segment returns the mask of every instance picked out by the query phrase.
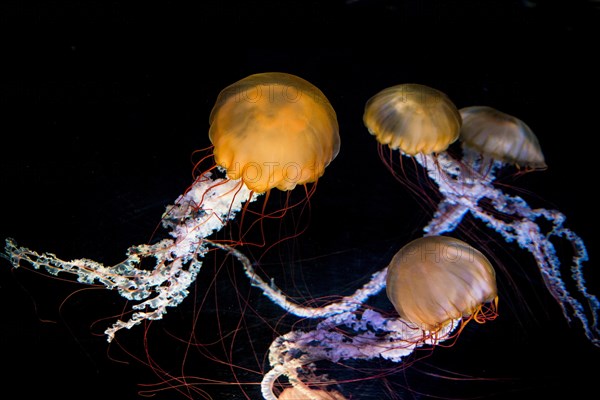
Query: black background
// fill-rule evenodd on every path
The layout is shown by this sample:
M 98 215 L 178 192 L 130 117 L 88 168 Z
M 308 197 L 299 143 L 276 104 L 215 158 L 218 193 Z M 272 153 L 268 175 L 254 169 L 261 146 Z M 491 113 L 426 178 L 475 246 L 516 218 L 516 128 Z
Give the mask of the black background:
M 365 101 L 379 90 L 400 83 L 414 82 L 432 86 L 448 94 L 457 106 L 488 105 L 522 118 L 537 134 L 550 168 L 505 182 L 537 194 L 527 197 L 534 205 L 561 209 L 567 216 L 567 224 L 584 238 L 591 258 L 586 271 L 592 293 L 599 293 L 596 199 L 591 191 L 598 182 L 597 149 L 593 143 L 597 134 L 599 78 L 596 58 L 600 20 L 593 2 L 477 1 L 357 1 L 233 2 L 208 1 L 189 6 L 174 2 L 3 2 L 0 8 L 3 30 L 0 84 L 1 119 L 0 178 L 2 216 L 0 238 L 13 237 L 22 245 L 67 259 L 86 257 L 109 264 L 119 261 L 128 246 L 148 241 L 164 210 L 192 181 L 192 151 L 208 147 L 208 116 L 220 89 L 254 72 L 281 71 L 299 75 L 322 89 L 338 113 L 342 150 L 323 176 L 312 199 L 308 229 L 297 238 L 272 249 L 264 260 L 279 260 L 303 267 L 302 280 L 316 296 L 349 293 L 372 273 L 382 268 L 401 245 L 418 236 L 430 214 L 382 167 L 375 142 L 361 123 Z M 587 342 L 576 320 L 569 326 L 542 285 L 532 258 L 484 231 L 470 233 L 504 262 L 517 286 L 501 278 L 500 319 L 485 325 L 469 325 L 454 347 L 436 349 L 431 356 L 384 380 L 346 387 L 349 398 L 506 398 L 549 397 L 562 390 L 574 398 L 596 388 L 598 349 Z M 101 333 L 124 304 L 115 294 L 41 276 L 23 269 L 14 271 L 5 260 L 0 260 L 0 295 L 3 306 L 0 321 L 0 349 L 3 366 L 1 398 L 9 398 L 8 391 L 25 398 L 135 399 L 140 384 L 160 381 L 149 369 L 106 342 Z M 191 330 L 194 294 L 150 331 L 158 332 L 148 347 L 176 375 L 182 351 L 159 340 L 165 332 Z M 245 329 L 258 339 L 253 350 L 240 338 L 235 361 L 255 365 L 253 354 L 263 357 L 274 333 L 257 323 Z M 225 319 L 239 320 L 239 307 L 227 303 L 237 293 L 226 278 L 221 284 L 219 308 L 205 307 L 208 322 L 219 309 Z M 186 372 L 231 380 L 230 368 L 198 357 Z M 240 290 L 252 295 L 263 314 L 275 320 L 280 312 L 240 279 Z M 214 399 L 245 398 L 238 386 L 202 386 Z M 140 355 L 143 327 L 119 336 L 122 345 Z M 391 365 L 375 362 L 360 367 L 384 372 Z M 184 396 L 169 390 L 153 398 L 173 399 Z M 255 386 L 243 387 L 249 398 L 259 398 Z M 278 229 L 294 230 L 293 223 L 282 222 Z M 210 329 L 211 323 L 197 323 L 196 330 Z M 385 390 L 386 381 L 394 388 L 394 393 Z M 262 250 L 248 250 L 257 258 Z

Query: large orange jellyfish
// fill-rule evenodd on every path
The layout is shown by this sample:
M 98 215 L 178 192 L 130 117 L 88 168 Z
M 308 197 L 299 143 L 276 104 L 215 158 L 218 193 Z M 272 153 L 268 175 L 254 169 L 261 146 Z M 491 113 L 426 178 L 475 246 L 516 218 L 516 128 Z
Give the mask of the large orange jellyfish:
M 216 185 L 229 187 L 235 197 L 245 201 L 239 224 L 239 237 L 232 238 L 234 242 L 262 246 L 266 243 L 263 223 L 265 219 L 280 220 L 290 208 L 307 199 L 314 193 L 317 185 L 306 186 L 319 180 L 325 169 L 338 154 L 340 145 L 339 129 L 336 114 L 331 104 L 322 91 L 309 82 L 295 75 L 279 72 L 269 72 L 250 75 L 228 86 L 219 93 L 209 117 L 209 137 L 212 143 L 210 154 L 197 163 L 194 171 L 200 171 L 195 181 L 212 180 L 215 169 L 225 174 L 225 180 L 219 179 Z M 249 214 L 249 203 L 265 193 L 262 210 L 251 213 L 259 215 L 259 219 L 251 223 L 245 223 L 245 216 Z M 272 188 L 285 192 L 285 203 L 280 207 L 266 211 Z M 259 221 L 262 238 L 257 243 L 246 238 L 246 234 Z M 304 186 L 304 197 L 292 204 L 290 191 L 299 185 Z M 202 161 L 213 157 L 215 162 L 203 170 Z
M 224 168 L 229 179 L 240 180 L 254 193 L 262 193 L 274 188 L 282 190 L 291 190 L 297 185 L 315 181 L 322 176 L 326 167 L 338 155 L 340 143 L 339 130 L 335 111 L 323 93 L 316 87 L 302 78 L 287 73 L 271 72 L 251 75 L 227 87 L 219 94 L 209 120 L 210 124 L 209 137 L 214 146 L 213 152 L 216 164 Z
M 233 84 L 222 91 L 210 116 L 211 127 L 209 135 L 214 144 L 215 162 L 226 171 L 227 177 L 215 177 L 214 167 L 199 175 L 188 190 L 176 200 L 174 205 L 168 206 L 161 223 L 171 237 L 152 244 L 145 244 L 129 247 L 125 260 L 111 267 L 89 259 L 65 261 L 50 253 L 39 253 L 17 245 L 12 239 L 7 239 L 6 256 L 15 267 L 28 263 L 37 269 L 42 268 L 53 274 L 67 272 L 77 276 L 78 281 L 88 284 L 99 283 L 116 290 L 124 297 L 137 303 L 132 306 L 133 312 L 127 320 L 119 320 L 105 331 L 109 341 L 113 339 L 116 332 L 124 328 L 129 329 L 145 320 L 161 320 L 168 307 L 175 307 L 184 300 L 202 265 L 202 259 L 209 249 L 218 246 L 207 238 L 221 229 L 249 202 L 273 188 L 289 191 L 297 185 L 315 181 L 322 176 L 325 168 L 337 155 L 340 142 L 335 112 L 322 92 L 304 79 L 285 73 L 265 73 L 252 75 Z M 141 268 L 142 260 L 154 258 L 154 269 Z

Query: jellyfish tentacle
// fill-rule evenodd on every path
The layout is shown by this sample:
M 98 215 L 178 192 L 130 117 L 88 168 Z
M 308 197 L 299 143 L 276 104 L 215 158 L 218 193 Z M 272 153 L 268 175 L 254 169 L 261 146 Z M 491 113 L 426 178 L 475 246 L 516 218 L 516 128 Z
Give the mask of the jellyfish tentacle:
M 360 314 L 353 312 L 346 312 L 329 317 L 320 322 L 315 329 L 310 331 L 294 330 L 275 339 L 269 349 L 269 361 L 272 369 L 265 375 L 262 384 L 262 393 L 266 400 L 271 399 L 272 387 L 277 378 L 285 376 L 293 386 L 302 385 L 306 377 L 302 377 L 299 372 L 306 366 L 317 361 L 324 360 L 335 362 L 351 359 L 358 360 L 367 360 L 382 358 L 398 363 L 417 348 L 428 344 L 434 345 L 449 338 L 454 330 L 460 325 L 460 319 L 450 321 L 437 332 L 426 331 L 411 323 L 400 318 L 387 318 L 373 310 L 368 309 Z M 336 383 L 323 377 L 315 377 L 311 369 L 311 381 L 318 378 L 321 382 L 332 384 Z M 349 328 L 355 333 L 351 336 L 339 332 L 341 327 Z
M 263 294 L 286 311 L 299 317 L 306 318 L 325 318 L 343 313 L 359 310 L 368 298 L 377 294 L 385 287 L 385 282 L 387 274 L 387 268 L 373 274 L 370 280 L 357 290 L 351 295 L 343 297 L 340 301 L 320 307 L 308 307 L 290 301 L 280 289 L 275 285 L 274 281 L 267 283 L 257 274 L 248 258 L 242 252 L 235 248 L 224 244 L 211 242 L 209 245 L 223 249 L 231 254 L 241 263 L 246 275 L 250 280 L 252 286 L 259 288 Z
M 241 181 L 217 178 L 213 180 L 208 172 L 196 180 L 190 189 L 178 198 L 175 204 L 168 207 L 163 220 L 163 225 L 174 239 L 164 239 L 154 244 L 131 246 L 127 251 L 127 257 L 121 262 L 113 266 L 105 266 L 101 263 L 87 259 L 80 259 L 69 261 L 62 260 L 52 253 L 38 253 L 24 247 L 19 247 L 12 238 L 6 240 L 5 254 L 14 267 L 19 267 L 25 263 L 36 269 L 42 268 L 54 275 L 64 272 L 76 275 L 79 282 L 89 284 L 100 283 L 108 289 L 116 289 L 120 295 L 129 300 L 143 302 L 132 305 L 133 314 L 126 321 L 118 320 L 104 332 L 109 342 L 113 340 L 116 332 L 124 328 L 129 329 L 145 320 L 154 320 L 161 319 L 169 307 L 174 307 L 180 304 L 188 294 L 188 288 L 194 281 L 202 265 L 202 258 L 208 250 L 206 238 L 220 229 L 241 210 L 245 201 L 255 201 L 259 195 L 252 193 Z M 154 258 L 154 270 L 140 269 L 141 260 Z
M 600 346 L 600 329 L 598 325 L 600 310 L 600 303 L 597 297 L 588 291 L 583 272 L 584 263 L 588 260 L 586 247 L 582 239 L 575 232 L 563 226 L 567 217 L 559 211 L 540 208 L 533 210 L 523 198 L 505 193 L 493 185 L 496 170 L 503 166 L 504 162 L 494 161 L 489 170 L 484 174 L 480 173 L 477 162 L 481 159 L 472 158 L 470 168 L 455 160 L 446 153 L 440 153 L 438 164 L 433 163 L 430 155 L 417 155 L 415 158 L 437 185 L 442 198 L 433 217 L 424 229 L 425 235 L 436 235 L 453 231 L 461 222 L 467 212 L 483 222 L 490 228 L 500 234 L 508 242 L 515 242 L 534 257 L 540 273 L 547 288 L 559 305 L 568 322 L 573 316 L 580 321 L 586 336 L 594 345 Z M 574 254 L 571 261 L 570 274 L 580 295 L 587 303 L 587 313 L 583 303 L 569 292 L 563 279 L 562 264 L 551 241 L 552 238 L 562 238 L 571 244 Z M 482 199 L 490 200 L 496 211 L 513 217 L 510 222 L 499 219 L 483 209 L 479 204 Z M 552 225 L 550 231 L 544 235 L 538 221 L 541 217 Z
M 229 252 L 240 262 L 252 285 L 258 288 L 275 303 L 288 312 L 302 318 L 315 319 L 322 319 L 313 330 L 294 330 L 278 337 L 272 343 L 269 349 L 269 361 L 272 369 L 264 375 L 261 385 L 262 396 L 267 400 L 277 399 L 273 392 L 273 384 L 280 376 L 285 376 L 290 383 L 309 398 L 316 395 L 302 382 L 317 380 L 325 385 L 336 383 L 318 375 L 313 368 L 306 372 L 306 367 L 317 361 L 324 360 L 335 362 L 351 359 L 359 359 L 368 360 L 380 357 L 398 363 L 417 348 L 429 344 L 436 344 L 449 338 L 451 334 L 460 324 L 461 319 L 450 320 L 438 329 L 434 331 L 425 330 L 413 323 L 400 318 L 387 318 L 372 309 L 360 310 L 368 298 L 377 294 L 385 287 L 388 271 L 387 267 L 372 275 L 371 279 L 353 294 L 335 303 L 320 307 L 307 307 L 292 302 L 272 283 L 267 283 L 256 274 L 249 259 L 237 249 L 227 245 L 218 243 L 210 243 L 211 246 L 217 247 Z M 341 327 L 349 328 L 353 332 L 352 336 L 340 332 Z

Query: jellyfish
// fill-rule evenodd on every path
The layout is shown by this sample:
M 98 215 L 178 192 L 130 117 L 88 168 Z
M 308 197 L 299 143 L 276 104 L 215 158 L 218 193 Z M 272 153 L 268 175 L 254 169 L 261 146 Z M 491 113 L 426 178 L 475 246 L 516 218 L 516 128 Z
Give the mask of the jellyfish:
M 467 322 L 471 320 L 482 322 L 495 318 L 495 310 L 498 299 L 494 269 L 485 255 L 463 241 L 448 236 L 426 236 L 414 240 L 403 247 L 393 258 L 388 268 L 386 287 L 387 295 L 398 313 L 402 318 L 415 324 L 425 331 L 437 331 L 447 324 L 462 318 Z M 487 311 L 484 305 L 491 303 L 491 308 Z
M 286 296 L 273 280 L 267 281 L 262 279 L 247 256 L 238 249 L 221 243 L 213 244 L 230 253 L 241 265 L 252 286 L 256 287 L 274 304 L 279 306 L 288 314 L 306 320 L 315 321 L 316 325 L 313 329 L 296 328 L 275 338 L 268 350 L 269 370 L 265 373 L 261 382 L 261 392 L 264 400 L 278 400 L 274 387 L 282 377 L 286 378 L 294 393 L 310 399 L 319 399 L 336 392 L 328 388 L 337 385 L 337 380 L 320 374 L 315 364 L 318 360 L 336 363 L 348 360 L 370 360 L 381 359 L 398 363 L 422 346 L 434 346 L 453 337 L 453 333 L 461 326 L 464 314 L 471 314 L 469 318 L 492 319 L 493 311 L 482 313 L 477 310 L 463 310 L 460 315 L 452 316 L 431 331 L 397 314 L 391 317 L 369 306 L 367 301 L 385 290 L 388 271 L 388 266 L 371 275 L 369 280 L 352 294 L 322 306 L 303 305 Z M 438 253 L 437 258 L 447 257 L 448 246 L 433 249 Z M 320 389 L 326 393 L 317 393 Z M 314 388 L 316 382 L 319 389 Z
M 316 186 L 306 187 L 308 183 L 315 183 L 323 174 L 325 169 L 338 154 L 340 145 L 339 129 L 336 114 L 331 104 L 320 89 L 304 79 L 288 73 L 270 72 L 253 74 L 226 87 L 219 93 L 209 117 L 209 138 L 212 144 L 212 156 L 215 162 L 204 170 L 197 164 L 195 169 L 201 171 L 197 179 L 204 179 L 214 168 L 225 174 L 225 180 L 235 182 L 234 193 L 249 200 L 243 207 L 238 242 L 248 244 L 244 239 L 245 234 L 243 224 L 248 205 L 257 195 L 266 194 L 262 209 L 259 213 L 262 233 L 264 217 L 282 218 L 288 209 L 297 204 L 289 204 L 291 191 L 298 185 L 305 185 L 305 200 L 313 194 Z M 266 207 L 272 188 L 285 192 L 286 200 L 282 209 L 271 210 L 267 215 Z M 265 243 L 264 236 L 260 242 Z
M 397 179 L 417 197 L 420 205 L 426 205 L 430 204 L 433 209 L 436 205 L 428 197 L 422 195 L 422 188 L 414 183 L 407 175 L 407 168 L 402 161 L 403 156 L 424 159 L 423 155 L 427 155 L 426 160 L 431 162 L 431 168 L 436 168 L 438 159 L 437 154 L 445 151 L 452 144 L 458 140 L 461 131 L 462 119 L 458 109 L 446 94 L 429 86 L 413 83 L 396 85 L 383 89 L 367 100 L 363 115 L 363 122 L 368 130 L 377 140 L 379 156 L 386 167 L 393 175 Z M 398 161 L 400 166 L 399 171 L 396 167 L 393 154 L 396 149 L 400 154 Z
M 336 384 L 335 380 L 319 375 L 313 364 L 317 361 L 341 362 L 345 360 L 366 360 L 383 359 L 398 363 L 419 348 L 427 345 L 434 346 L 456 336 L 469 321 L 485 322 L 495 319 L 498 299 L 494 268 L 484 254 L 463 241 L 447 236 L 432 235 L 416 239 L 401 248 L 386 267 L 372 275 L 370 280 L 352 294 L 322 307 L 309 307 L 298 304 L 287 298 L 274 284 L 263 281 L 256 273 L 247 257 L 234 248 L 228 249 L 241 263 L 253 286 L 259 287 L 267 297 L 291 314 L 303 318 L 320 320 L 313 330 L 296 329 L 275 339 L 269 350 L 269 360 L 272 368 L 264 377 L 261 385 L 263 397 L 268 400 L 276 399 L 273 389 L 276 380 L 285 375 L 297 393 L 305 393 L 308 398 L 322 398 L 312 393 L 311 382 L 318 382 L 321 387 Z M 397 312 L 394 316 L 386 315 L 367 305 L 368 299 L 380 293 L 385 288 L 387 297 Z
M 461 143 L 464 153 L 464 159 L 469 159 L 471 164 L 478 158 L 483 157 L 482 164 L 492 165 L 494 160 L 514 165 L 518 167 L 524 167 L 536 169 L 543 169 L 547 167 L 538 139 L 530 128 L 522 120 L 488 106 L 470 106 L 459 110 L 463 122 L 460 132 Z
M 340 142 L 336 114 L 328 100 L 319 89 L 304 79 L 287 73 L 272 72 L 252 75 L 229 86 L 220 93 L 210 116 L 209 136 L 214 145 L 215 165 L 200 174 L 186 192 L 177 198 L 173 205 L 168 205 L 161 221 L 163 227 L 171 237 L 149 244 L 131 246 L 122 262 L 109 267 L 90 259 L 63 260 L 51 253 L 40 253 L 18 245 L 12 238 L 7 239 L 4 256 L 16 267 L 27 264 L 55 275 L 64 272 L 76 275 L 79 282 L 86 284 L 100 283 L 109 289 L 118 291 L 121 296 L 134 302 L 130 319 L 117 321 L 105 331 L 108 341 L 112 341 L 119 330 L 131 328 L 146 320 L 161 320 L 168 308 L 177 306 L 185 299 L 202 265 L 203 256 L 214 246 L 209 237 L 224 227 L 248 203 L 275 188 L 288 192 L 298 185 L 317 181 L 323 174 L 326 167 L 338 154 Z M 153 260 L 153 269 L 140 267 L 143 260 Z M 226 176 L 218 177 L 219 172 Z
M 297 185 L 316 181 L 339 152 L 340 143 L 339 130 L 335 111 L 323 93 L 316 87 L 304 79 L 290 74 L 276 72 L 251 75 L 229 86 L 221 91 L 211 112 L 209 136 L 214 146 L 213 152 L 216 164 L 225 169 L 229 179 L 242 181 L 252 192 L 262 193 L 274 188 L 286 191 L 293 189 Z
M 424 85 L 416 84 L 401 84 L 384 89 L 369 99 L 366 103 L 363 120 L 370 133 L 376 137 L 377 141 L 383 145 L 387 145 L 392 149 L 399 149 L 407 155 L 428 154 L 443 151 L 452 143 L 458 139 L 461 125 L 461 116 L 452 101 L 442 92 Z
M 424 169 L 441 197 L 431 220 L 423 229 L 424 235 L 440 235 L 454 231 L 468 214 L 481 221 L 492 230 L 500 234 L 507 243 L 515 243 L 532 255 L 548 290 L 560 306 L 565 317 L 569 322 L 573 317 L 579 320 L 587 338 L 596 346 L 600 346 L 600 330 L 597 325 L 600 303 L 596 297 L 587 290 L 583 270 L 584 263 L 588 260 L 587 250 L 581 237 L 565 226 L 566 216 L 557 210 L 539 208 L 533 209 L 523 198 L 506 193 L 494 185 L 495 175 L 499 169 L 509 165 L 529 167 L 533 169 L 544 169 L 546 165 L 537 138 L 529 127 L 519 119 L 489 107 L 480 106 L 463 108 L 459 112 L 458 124 L 443 123 L 424 126 L 436 126 L 434 135 L 427 129 L 413 128 L 410 136 L 402 129 L 388 130 L 390 126 L 399 127 L 416 118 L 428 120 L 420 114 L 428 112 L 430 120 L 447 119 L 456 121 L 436 108 L 398 107 L 406 98 L 404 91 L 394 89 L 405 85 L 400 85 L 382 91 L 372 99 L 367 101 L 364 122 L 369 132 L 375 136 L 380 146 L 396 142 L 402 156 L 411 158 Z M 570 261 L 570 274 L 573 286 L 579 291 L 578 295 L 570 294 L 562 272 L 563 261 L 558 256 L 553 241 L 563 239 L 573 247 L 573 255 Z M 454 136 L 448 134 L 449 126 L 459 130 L 458 140 L 462 143 L 463 157 L 452 156 L 443 146 L 436 145 L 444 137 L 446 146 L 450 145 Z M 412 145 L 405 147 L 405 137 L 419 136 L 420 130 L 424 131 L 421 146 Z M 431 93 L 432 89 L 418 87 L 421 93 Z M 414 97 L 423 100 L 429 99 L 426 94 Z M 380 116 L 379 123 L 375 123 L 372 115 Z M 397 135 L 397 139 L 389 139 L 388 135 Z

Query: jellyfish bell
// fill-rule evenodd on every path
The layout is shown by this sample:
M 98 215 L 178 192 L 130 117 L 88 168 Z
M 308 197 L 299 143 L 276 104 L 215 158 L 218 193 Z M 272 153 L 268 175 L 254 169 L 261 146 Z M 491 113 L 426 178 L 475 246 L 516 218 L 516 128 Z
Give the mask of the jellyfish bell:
M 306 388 L 303 391 L 295 387 L 290 387 L 283 390 L 279 396 L 277 400 L 344 400 L 347 398 L 337 391 L 331 390 L 312 389 Z
M 321 90 L 309 82 L 295 75 L 277 72 L 270 72 L 251 75 L 234 83 L 221 91 L 209 119 L 210 124 L 209 137 L 214 146 L 215 163 L 225 169 L 229 179 L 241 179 L 248 188 L 256 193 L 262 193 L 274 188 L 287 191 L 299 185 L 317 181 L 323 174 L 325 169 L 338 153 L 340 144 L 339 129 L 335 111 Z
M 408 243 L 395 255 L 389 265 L 386 281 L 387 295 L 400 317 L 426 331 L 436 332 L 455 320 L 463 319 L 467 322 L 472 319 L 480 323 L 495 318 L 498 295 L 494 268 L 483 254 L 463 241 L 445 236 L 426 236 Z
M 459 136 L 462 120 L 457 108 L 445 93 L 425 85 L 411 83 L 395 85 L 382 90 L 373 96 L 366 102 L 363 121 L 368 130 L 377 140 L 380 159 L 393 176 L 397 180 L 414 195 L 419 205 L 429 211 L 434 210 L 437 204 L 437 199 L 431 197 L 431 193 L 436 193 L 431 181 L 415 182 L 410 169 L 416 167 L 416 162 L 430 167 L 430 173 L 443 177 L 445 173 L 438 165 L 438 155 L 445 152 L 452 143 L 456 142 Z M 406 164 L 404 157 L 413 162 Z M 425 190 L 425 186 L 431 186 L 430 190 Z M 399 150 L 397 157 L 394 150 Z M 417 172 L 416 176 L 423 176 Z
M 543 169 L 547 168 L 541 148 L 536 136 L 526 123 L 515 117 L 488 106 L 472 106 L 459 109 L 463 122 L 460 132 L 460 140 L 465 151 L 475 152 L 485 158 L 532 169 Z
M 384 89 L 376 94 L 367 101 L 363 117 L 363 121 L 371 134 L 375 136 L 380 144 L 387 145 L 392 149 L 399 149 L 404 153 L 409 155 L 437 153 L 443 151 L 452 143 L 458 139 L 461 123 L 461 117 L 456 107 L 444 93 L 436 89 L 423 85 L 410 83 L 397 85 Z

